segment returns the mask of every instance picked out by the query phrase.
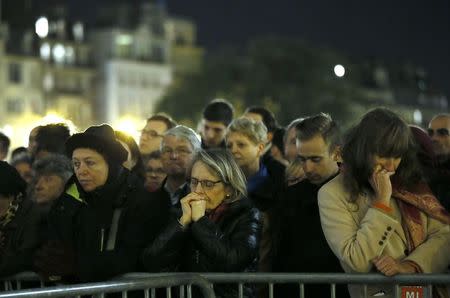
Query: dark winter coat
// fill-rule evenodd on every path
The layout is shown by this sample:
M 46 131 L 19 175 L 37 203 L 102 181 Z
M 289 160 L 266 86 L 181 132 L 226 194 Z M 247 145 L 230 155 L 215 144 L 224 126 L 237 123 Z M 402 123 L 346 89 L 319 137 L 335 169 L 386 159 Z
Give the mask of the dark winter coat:
M 150 272 L 172 271 L 189 272 L 240 272 L 253 271 L 255 267 L 258 251 L 260 228 L 260 212 L 254 207 L 248 199 L 241 199 L 231 204 L 222 217 L 216 224 L 205 216 L 183 229 L 174 217 L 167 227 L 151 245 L 145 249 L 142 258 L 144 266 Z M 217 297 L 238 297 L 236 285 L 216 285 L 215 289 Z M 252 296 L 250 289 L 246 288 L 246 297 Z
M 333 253 L 329 246 L 323 233 L 321 225 L 317 199 L 317 194 L 321 185 L 315 185 L 306 180 L 292 186 L 288 187 L 278 200 L 279 204 L 277 208 L 280 221 L 277 226 L 279 238 L 275 242 L 277 245 L 273 265 L 274 272 L 309 273 L 344 273 L 337 258 Z M 305 285 L 305 294 L 309 297 L 326 297 L 330 296 L 330 287 L 322 285 Z M 281 285 L 276 286 L 276 296 L 285 297 L 294 297 L 299 296 L 298 285 Z M 338 286 L 337 293 L 337 297 L 347 297 L 348 293 L 345 286 Z
M 25 199 L 25 200 L 21 202 L 16 214 L 12 221 L 8 223 L 2 232 L 3 233 L 2 238 L 4 242 L 0 248 L 0 276 L 4 277 L 25 271 L 32 271 L 32 258 L 35 251 L 41 242 L 39 228 L 40 216 L 33 202 Z
M 68 187 L 66 191 L 52 207 L 48 218 L 51 240 L 58 240 L 75 253 L 75 279 L 81 281 L 93 281 L 104 280 L 124 273 L 140 271 L 139 257 L 144 247 L 150 243 L 160 232 L 167 222 L 169 209 L 166 202 L 146 191 L 138 177 L 123 168 L 117 178 L 99 193 L 85 193 L 74 179 L 69 180 Z M 108 239 L 112 228 L 113 214 L 117 215 L 120 211 L 115 241 Z

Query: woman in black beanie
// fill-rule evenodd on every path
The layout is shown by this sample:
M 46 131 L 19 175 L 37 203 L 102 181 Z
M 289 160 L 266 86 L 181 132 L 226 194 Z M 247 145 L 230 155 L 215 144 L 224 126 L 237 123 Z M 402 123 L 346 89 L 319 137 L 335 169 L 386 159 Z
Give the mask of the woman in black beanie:
M 49 215 L 50 240 L 37 255 L 35 264 L 44 276 L 54 280 L 61 279 L 86 282 L 104 280 L 123 273 L 138 271 L 138 257 L 145 244 L 150 243 L 166 221 L 168 208 L 164 202 L 151 198 L 144 188 L 141 180 L 121 165 L 127 158 L 127 152 L 116 139 L 112 128 L 107 125 L 89 127 L 85 132 L 72 135 L 66 143 L 66 151 L 73 164 L 75 175 L 67 182 L 65 192 L 53 205 Z
M 0 276 L 7 276 L 32 269 L 32 256 L 39 243 L 39 215 L 32 202 L 25 199 L 26 182 L 21 177 L 15 168 L 3 161 L 0 161 Z

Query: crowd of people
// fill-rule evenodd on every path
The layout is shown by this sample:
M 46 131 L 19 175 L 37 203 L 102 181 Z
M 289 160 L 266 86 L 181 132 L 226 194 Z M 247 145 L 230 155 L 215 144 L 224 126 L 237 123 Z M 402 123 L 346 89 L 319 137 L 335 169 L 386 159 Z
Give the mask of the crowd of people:
M 213 100 L 204 107 L 201 120 L 196 130 L 177 123 L 166 114 L 156 114 L 149 117 L 138 141 L 106 124 L 90 127 L 83 132 L 71 134 L 67 126 L 61 123 L 35 127 L 30 133 L 28 147 L 16 148 L 9 153 L 9 138 L 0 132 L 0 159 L 9 161 L 0 161 L 0 276 L 4 277 L 25 271 L 34 271 L 47 281 L 64 283 L 102 281 L 130 272 L 196 272 L 379 273 L 386 275 L 447 272 L 450 264 L 450 150 L 450 114 L 436 115 L 425 129 L 407 123 L 397 114 L 384 107 L 368 111 L 352 128 L 344 132 L 330 115 L 322 113 L 296 119 L 284 128 L 279 125 L 272 112 L 262 107 L 248 107 L 242 115 L 236 116 L 232 105 L 227 100 Z M 299 297 L 299 285 L 279 284 L 274 289 L 276 297 Z M 394 287 L 387 285 L 369 285 L 368 296 L 394 297 Z M 362 297 L 363 288 L 355 285 L 337 287 L 337 297 Z M 305 297 L 327 297 L 330 290 L 322 285 L 305 285 Z M 214 287 L 217 297 L 238 297 L 236 285 L 224 284 Z M 266 288 L 245 285 L 244 297 L 267 297 Z M 448 298 L 446 287 L 436 287 L 435 294 Z

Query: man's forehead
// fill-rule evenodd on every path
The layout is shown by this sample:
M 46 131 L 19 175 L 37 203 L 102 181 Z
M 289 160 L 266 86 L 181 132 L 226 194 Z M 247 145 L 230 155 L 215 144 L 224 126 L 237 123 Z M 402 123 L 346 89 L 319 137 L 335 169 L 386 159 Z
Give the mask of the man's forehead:
M 219 121 L 212 121 L 205 119 L 203 119 L 203 124 L 206 126 L 213 128 L 225 129 L 226 128 L 225 124 Z
M 146 130 L 150 130 L 152 129 L 158 131 L 163 131 L 167 130 L 167 125 L 163 121 L 157 120 L 152 120 L 148 121 L 145 127 Z
M 442 117 L 437 117 L 434 119 L 430 121 L 429 127 L 434 129 L 443 128 L 449 128 L 450 130 L 450 117 L 440 116 Z
M 322 136 L 318 135 L 306 140 L 303 140 L 297 139 L 296 143 L 297 147 L 298 154 L 304 156 L 322 156 L 326 154 L 328 154 L 328 146 L 324 140 Z
M 162 143 L 163 146 L 180 147 L 184 146 L 191 147 L 192 147 L 191 143 L 187 140 L 186 139 L 181 137 L 177 137 L 173 135 L 168 135 L 164 136 Z

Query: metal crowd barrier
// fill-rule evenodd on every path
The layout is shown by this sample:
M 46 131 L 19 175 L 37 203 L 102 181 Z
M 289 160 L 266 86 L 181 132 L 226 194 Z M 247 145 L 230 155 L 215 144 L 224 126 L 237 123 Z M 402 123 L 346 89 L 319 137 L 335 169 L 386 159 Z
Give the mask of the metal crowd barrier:
M 64 285 L 35 289 L 0 292 L 0 297 L 69 297 L 80 297 L 83 295 L 93 295 L 96 297 L 103 297 L 109 293 L 121 293 L 122 298 L 127 298 L 128 291 L 143 290 L 145 298 L 156 297 L 156 289 L 161 288 L 166 288 L 166 298 L 172 298 L 172 287 L 179 287 L 180 293 L 180 298 L 186 297 L 192 298 L 192 286 L 197 286 L 202 294 L 202 297 L 209 298 L 214 298 L 216 297 L 210 283 L 198 274 L 188 273 L 175 273 L 173 274 L 161 274 L 148 276 L 146 277 L 142 276 L 132 279 L 124 277 L 119 280 L 110 281 L 95 283 L 90 283 L 71 285 Z M 29 281 L 36 281 L 35 276 L 29 275 L 24 277 Z M 20 275 L 12 278 L 15 282 Z M 184 286 L 186 286 L 187 297 L 185 295 Z
M 274 298 L 274 284 L 298 284 L 300 298 L 309 297 L 304 290 L 305 284 L 328 284 L 330 288 L 330 297 L 336 298 L 336 284 L 343 284 L 362 285 L 364 290 L 364 297 L 368 297 L 367 286 L 373 284 L 386 284 L 395 286 L 395 297 L 401 298 L 401 285 L 422 285 L 426 290 L 426 297 L 433 297 L 433 285 L 450 285 L 450 274 L 427 274 L 397 275 L 393 277 L 387 277 L 380 274 L 361 274 L 317 273 L 170 273 L 166 274 L 150 273 L 130 273 L 121 276 L 110 282 L 46 288 L 40 290 L 18 291 L 0 293 L 0 297 L 9 297 L 13 294 L 22 293 L 36 293 L 34 297 L 51 297 L 71 295 L 99 294 L 119 291 L 123 293 L 121 297 L 126 297 L 126 291 L 137 289 L 147 289 L 145 297 L 153 297 L 148 295 L 148 288 L 165 287 L 169 289 L 174 286 L 187 285 L 187 297 L 191 298 L 191 285 L 198 285 L 201 289 L 204 297 L 214 297 L 213 288 L 214 284 L 235 283 L 237 287 L 240 298 L 244 297 L 244 284 L 264 284 L 268 285 L 267 297 Z M 24 273 L 3 280 L 10 282 L 38 280 L 38 276 L 33 273 Z M 180 287 L 180 297 L 185 297 L 181 290 L 184 287 Z M 170 290 L 167 290 L 167 297 L 171 298 Z M 64 294 L 59 293 L 58 290 L 64 289 Z M 417 297 L 412 295 L 408 297 Z M 154 294 L 154 290 L 150 294 Z

